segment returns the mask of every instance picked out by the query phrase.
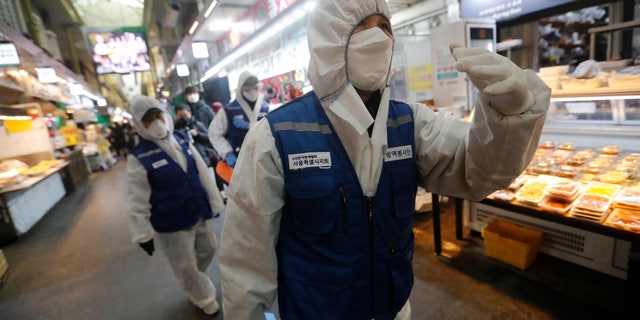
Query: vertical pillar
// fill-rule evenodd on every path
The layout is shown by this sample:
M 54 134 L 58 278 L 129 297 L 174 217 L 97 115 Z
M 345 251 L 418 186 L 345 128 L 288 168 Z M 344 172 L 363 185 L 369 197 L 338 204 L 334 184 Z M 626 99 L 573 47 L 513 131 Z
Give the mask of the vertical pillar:
M 32 39 L 32 40 L 36 45 L 40 47 L 41 45 L 39 32 L 36 25 L 35 26 L 35 21 L 33 17 L 32 9 L 31 5 L 30 0 L 22 0 L 22 5 L 26 15 L 27 19 L 28 28 L 30 32 Z
M 75 45 L 73 40 L 72 29 L 75 25 L 65 25 L 65 30 L 69 47 L 71 56 L 71 61 L 74 74 L 75 73 L 79 75 L 82 75 L 81 67 L 80 64 Z

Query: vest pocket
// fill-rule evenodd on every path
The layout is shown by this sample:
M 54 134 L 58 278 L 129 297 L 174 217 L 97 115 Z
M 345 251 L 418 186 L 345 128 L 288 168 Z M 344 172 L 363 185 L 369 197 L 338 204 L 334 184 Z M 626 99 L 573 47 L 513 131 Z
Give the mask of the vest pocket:
M 393 242 L 388 244 L 390 248 L 391 267 L 390 269 L 392 281 L 392 301 L 395 314 L 402 308 L 408 299 L 414 282 L 412 263 L 414 240 L 414 236 L 413 232 L 411 232 Z
M 333 175 L 329 174 L 323 175 L 314 175 L 292 176 L 287 180 L 286 187 L 289 197 L 287 202 L 293 214 L 293 220 L 296 227 L 311 234 L 329 234 L 334 232 L 336 225 L 336 221 L 337 217 L 341 211 L 340 203 L 340 199 Z
M 393 210 L 396 218 L 405 218 L 409 216 L 412 216 L 415 210 L 415 197 L 417 190 L 417 173 L 415 165 L 412 163 L 411 165 L 407 165 L 389 168 L 393 183 L 392 196 Z

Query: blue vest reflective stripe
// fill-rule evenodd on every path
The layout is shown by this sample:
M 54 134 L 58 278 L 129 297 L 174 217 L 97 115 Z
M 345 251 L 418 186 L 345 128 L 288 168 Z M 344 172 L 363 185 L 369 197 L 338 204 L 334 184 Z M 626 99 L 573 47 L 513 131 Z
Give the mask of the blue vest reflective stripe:
M 237 156 L 243 141 L 249 129 L 241 129 L 236 127 L 233 123 L 233 118 L 237 117 L 241 117 L 244 121 L 250 122 L 250 120 L 243 110 L 239 103 L 235 100 L 228 105 L 223 108 L 226 114 L 228 123 L 227 126 L 227 132 L 225 137 L 230 144 L 234 152 Z M 269 111 L 269 104 L 265 101 L 263 101 L 257 120 L 261 120 Z
M 387 124 L 388 147 L 375 198 L 364 197 L 355 171 L 345 150 L 315 95 L 311 92 L 272 112 L 267 117 L 283 164 L 287 198 L 282 217 L 276 250 L 278 259 L 278 288 L 279 310 L 284 319 L 393 319 L 408 299 L 413 283 L 412 261 L 414 237 L 412 227 L 417 180 L 417 168 L 414 157 L 415 153 L 413 113 L 408 105 L 391 100 Z
M 185 136 L 176 131 L 175 136 L 182 148 L 187 161 L 187 174 L 183 171 L 179 164 L 174 161 L 170 156 L 154 143 L 144 139 L 141 140 L 132 153 L 146 169 L 151 191 L 150 201 L 151 207 L 151 214 L 150 221 L 155 231 L 160 232 L 171 232 L 183 230 L 193 227 L 200 218 L 207 219 L 211 218 L 212 214 L 207 194 L 200 181 L 195 161 Z

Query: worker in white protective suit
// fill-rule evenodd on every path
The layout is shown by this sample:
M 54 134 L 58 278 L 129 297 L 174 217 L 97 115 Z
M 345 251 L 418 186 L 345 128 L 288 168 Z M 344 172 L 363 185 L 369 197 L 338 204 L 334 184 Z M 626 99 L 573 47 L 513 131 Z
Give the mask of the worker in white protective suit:
M 208 314 L 215 314 L 220 310 L 216 299 L 216 289 L 207 275 L 206 271 L 214 256 L 216 248 L 216 241 L 211 224 L 211 218 L 219 215 L 224 209 L 224 203 L 215 185 L 213 177 L 196 148 L 190 143 L 187 134 L 180 132 L 173 133 L 173 120 L 159 100 L 144 96 L 137 96 L 132 99 L 131 106 L 132 121 L 141 139 L 127 159 L 127 200 L 130 228 L 133 234 L 132 242 L 139 244 L 146 253 L 151 256 L 155 250 L 154 238 L 158 240 L 160 247 L 166 256 L 179 283 L 188 296 L 191 302 Z
M 496 189 L 504 188 L 526 168 L 536 149 L 549 103 L 550 89 L 530 70 L 522 70 L 506 58 L 482 49 L 459 47 L 452 50 L 459 72 L 465 72 L 479 89 L 474 118 L 468 123 L 453 118 L 444 112 L 435 113 L 424 105 L 390 100 L 388 83 L 394 42 L 388 5 L 384 0 L 334 1 L 318 1 L 309 18 L 308 33 L 310 60 L 308 72 L 313 91 L 272 112 L 254 126 L 245 139 L 230 185 L 230 192 L 220 244 L 220 264 L 224 314 L 226 319 L 262 319 L 277 297 L 280 316 L 285 319 L 410 319 L 409 295 L 413 284 L 412 258 L 414 237 L 412 227 L 415 196 L 418 185 L 434 193 L 478 201 Z
M 208 131 L 209 139 L 217 153 L 221 156 L 230 167 L 234 167 L 241 147 L 245 137 L 250 127 L 263 118 L 269 112 L 269 105 L 261 91 L 263 85 L 258 79 L 256 75 L 248 71 L 245 71 L 240 74 L 238 81 L 238 86 L 236 92 L 236 99 L 232 101 L 221 110 L 224 112 L 218 112 L 216 116 L 209 126 Z

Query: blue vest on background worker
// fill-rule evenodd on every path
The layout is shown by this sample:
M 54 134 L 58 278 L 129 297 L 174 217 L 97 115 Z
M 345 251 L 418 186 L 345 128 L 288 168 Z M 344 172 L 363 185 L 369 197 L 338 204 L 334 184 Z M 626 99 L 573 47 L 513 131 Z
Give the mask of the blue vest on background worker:
M 223 108 L 226 113 L 228 123 L 227 128 L 226 139 L 230 144 L 236 156 L 238 155 L 240 148 L 245 137 L 249 129 L 243 129 L 236 127 L 233 123 L 233 118 L 238 117 L 250 123 L 250 120 L 241 107 L 237 100 L 236 99 Z M 269 104 L 264 100 L 259 112 L 258 120 L 262 119 L 269 111 Z
M 189 142 L 183 134 L 176 132 L 174 136 L 180 145 L 187 160 L 187 172 L 185 173 L 178 163 L 172 159 L 169 155 L 154 143 L 144 139 L 141 140 L 132 153 L 146 169 L 151 191 L 150 201 L 151 207 L 151 214 L 150 221 L 155 231 L 160 232 L 171 232 L 183 230 L 193 227 L 200 218 L 209 219 L 212 215 L 207 193 L 200 181 L 195 160 L 189 146 Z
M 375 197 L 365 197 L 348 155 L 313 91 L 267 115 L 283 165 L 287 199 L 282 216 L 276 251 L 278 259 L 278 306 L 283 319 L 393 319 L 407 301 L 413 285 L 412 261 L 414 238 L 412 227 L 417 181 L 417 168 L 414 157 L 415 151 L 413 113 L 407 104 L 390 101 L 387 125 L 387 138 L 388 146 Z

